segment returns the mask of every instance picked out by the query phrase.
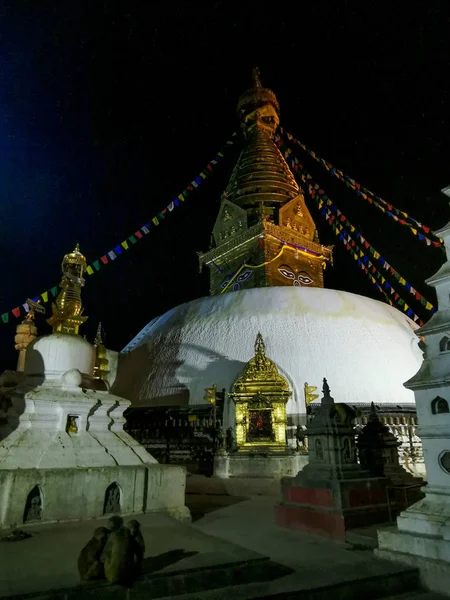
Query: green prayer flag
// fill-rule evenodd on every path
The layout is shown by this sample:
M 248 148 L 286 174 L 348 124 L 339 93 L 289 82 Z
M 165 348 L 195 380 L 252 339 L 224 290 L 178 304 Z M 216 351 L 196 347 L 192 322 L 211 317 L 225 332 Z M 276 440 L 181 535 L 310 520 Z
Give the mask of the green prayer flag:
M 128 239 L 132 244 L 135 244 L 137 240 L 135 238 L 132 234 Z
M 100 265 L 98 260 L 96 261 L 94 261 L 93 264 L 94 268 L 98 271 L 100 269 Z
M 3 323 L 8 323 L 9 318 L 9 314 L 7 313 L 2 314 L 1 316 Z

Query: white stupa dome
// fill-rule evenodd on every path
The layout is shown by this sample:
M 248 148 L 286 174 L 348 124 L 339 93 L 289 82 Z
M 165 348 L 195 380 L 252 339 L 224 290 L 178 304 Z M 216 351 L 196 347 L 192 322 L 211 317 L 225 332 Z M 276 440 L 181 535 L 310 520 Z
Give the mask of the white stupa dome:
M 31 342 L 27 349 L 25 364 L 25 373 L 29 378 L 45 376 L 46 381 L 54 380 L 60 382 L 62 375 L 68 371 L 76 369 L 81 373 L 87 375 L 92 375 L 95 359 L 95 348 L 86 340 L 79 336 L 60 333 L 56 333 L 49 335 L 40 337 Z
M 252 289 L 203 298 L 178 306 L 148 324 L 121 353 L 114 392 L 131 400 L 133 406 L 146 406 L 199 404 L 203 403 L 204 389 L 216 384 L 218 390 L 224 388 L 229 392 L 246 363 L 254 354 L 254 344 L 258 331 L 262 334 L 266 347 L 266 355 L 274 361 L 291 386 L 292 397 L 287 406 L 288 414 L 305 414 L 304 383 L 316 386 L 321 390 L 323 377 L 327 378 L 336 402 L 357 403 L 414 403 L 414 394 L 402 385 L 420 369 L 423 354 L 418 346 L 418 339 L 414 333 L 417 327 L 406 315 L 384 303 L 355 294 L 335 290 L 292 286 Z

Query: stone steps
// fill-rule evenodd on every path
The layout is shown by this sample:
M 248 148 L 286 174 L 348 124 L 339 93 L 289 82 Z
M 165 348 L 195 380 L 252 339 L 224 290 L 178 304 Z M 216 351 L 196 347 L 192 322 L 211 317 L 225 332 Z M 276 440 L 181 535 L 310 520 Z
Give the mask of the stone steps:
M 209 590 L 220 588 L 230 589 L 230 586 L 240 586 L 254 582 L 266 582 L 290 574 L 293 570 L 275 563 L 264 557 L 239 562 L 213 565 L 192 569 L 157 573 L 150 575 L 145 575 L 137 581 L 130 591 L 116 585 L 111 585 L 104 582 L 94 583 L 88 586 L 78 586 L 39 593 L 24 594 L 8 596 L 8 600 L 74 600 L 93 599 L 97 600 L 130 599 L 154 599 L 166 597 L 178 597 L 189 592 L 195 596 Z
M 145 600 L 149 598 L 161 600 L 227 600 L 231 597 L 235 600 L 308 600 L 361 600 L 441 600 L 441 596 L 429 592 L 417 591 L 419 583 L 419 575 L 416 569 L 397 567 L 386 573 L 362 578 L 353 578 L 331 585 L 322 585 L 318 582 L 313 588 L 310 581 L 305 585 L 305 575 L 299 572 L 291 572 L 267 559 L 257 559 L 250 562 L 221 565 L 199 569 L 157 574 L 146 577 L 137 582 L 133 588 L 128 591 L 118 586 L 99 584 L 84 589 L 79 587 L 37 595 L 10 596 L 10 600 L 38 599 L 43 600 L 69 600 L 93 598 L 97 600 Z

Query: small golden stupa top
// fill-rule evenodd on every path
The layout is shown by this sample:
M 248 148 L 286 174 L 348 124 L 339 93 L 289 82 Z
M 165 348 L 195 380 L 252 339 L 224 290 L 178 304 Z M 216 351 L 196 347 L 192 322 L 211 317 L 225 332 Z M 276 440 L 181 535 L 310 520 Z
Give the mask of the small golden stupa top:
M 273 91 L 262 86 L 259 67 L 254 67 L 252 75 L 254 85 L 240 96 L 237 107 L 237 114 L 243 125 L 245 131 L 248 127 L 255 120 L 256 112 L 266 126 L 271 125 L 268 129 L 275 131 L 279 123 L 280 107 L 277 98 Z
M 233 387 L 233 396 L 241 394 L 255 393 L 259 392 L 271 395 L 283 392 L 289 397 L 291 393 L 288 382 L 279 372 L 274 362 L 266 356 L 266 349 L 262 334 L 258 332 L 255 343 L 255 354 L 245 366 L 242 373 L 236 381 Z
M 82 315 L 83 309 L 81 299 L 81 289 L 84 285 L 84 271 L 86 267 L 86 259 L 80 251 L 79 244 L 76 244 L 74 250 L 64 256 L 61 267 L 63 275 L 60 284 L 61 290 L 52 306 L 52 315 L 47 322 L 53 327 L 53 333 L 59 332 L 74 335 L 78 335 L 80 325 L 86 321 L 87 317 Z
M 96 349 L 96 358 L 94 367 L 94 371 L 93 375 L 94 379 L 107 380 L 109 372 L 109 361 L 107 357 L 107 351 L 103 343 L 101 322 L 99 322 L 94 342 Z

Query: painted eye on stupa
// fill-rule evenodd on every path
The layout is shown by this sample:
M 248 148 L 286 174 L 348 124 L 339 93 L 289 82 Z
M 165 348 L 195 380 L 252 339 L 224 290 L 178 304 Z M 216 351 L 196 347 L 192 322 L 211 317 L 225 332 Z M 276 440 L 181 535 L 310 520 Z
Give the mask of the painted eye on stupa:
M 277 269 L 285 278 L 291 279 L 295 279 L 295 275 L 293 271 L 290 267 L 286 265 L 283 265 Z
M 236 291 L 240 290 L 240 284 L 238 283 L 234 283 L 233 286 L 233 290 Z
M 227 276 L 223 281 L 221 284 L 221 288 L 225 288 L 228 284 L 231 278 L 231 276 Z
M 241 283 L 247 280 L 250 276 L 252 272 L 250 271 L 252 270 L 246 270 L 238 276 L 237 281 L 237 282 Z
M 309 276 L 307 273 L 300 273 L 297 278 L 297 281 L 298 279 L 300 285 L 310 285 L 313 281 Z

